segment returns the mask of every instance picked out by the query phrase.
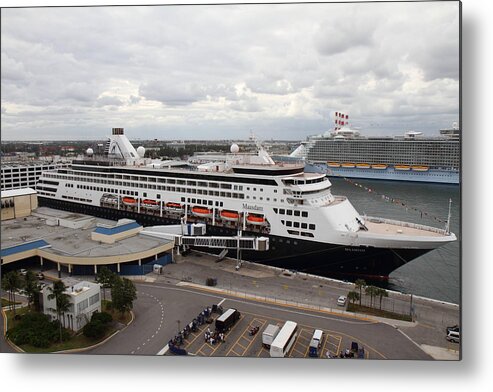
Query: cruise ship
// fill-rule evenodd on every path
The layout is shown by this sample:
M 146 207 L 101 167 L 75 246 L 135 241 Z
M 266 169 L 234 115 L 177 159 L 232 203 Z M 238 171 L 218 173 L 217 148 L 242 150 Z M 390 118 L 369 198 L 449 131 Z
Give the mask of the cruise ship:
M 385 280 L 391 272 L 406 263 L 438 247 L 457 239 L 447 228 L 442 229 L 417 224 L 360 215 L 346 197 L 332 194 L 330 181 L 325 174 L 304 172 L 304 164 L 275 163 L 259 143 L 255 153 L 240 153 L 237 145 L 233 144 L 224 162 L 206 162 L 195 166 L 145 158 L 145 150 L 142 146 L 135 149 L 124 134 L 123 128 L 114 128 L 106 143 L 104 156 L 95 156 L 90 148 L 84 157 L 74 160 L 69 168 L 44 172 L 36 185 L 40 205 L 113 219 L 126 218 L 134 219 L 146 226 L 201 222 L 206 224 L 208 236 L 233 236 L 266 237 L 270 240 L 268 250 L 260 252 L 245 250 L 241 259 L 287 269 L 325 276 L 349 278 L 359 276 Z M 236 257 L 236 251 L 231 249 L 230 256 Z
M 460 131 L 455 123 L 452 128 L 440 130 L 440 136 L 434 137 L 426 137 L 420 132 L 409 131 L 400 136 L 364 137 L 358 130 L 352 129 L 349 125 L 349 116 L 341 112 L 335 112 L 335 129 L 322 135 L 313 136 L 299 146 L 289 157 L 304 159 L 307 165 L 306 170 L 310 172 L 320 172 L 336 177 L 427 182 L 453 184 L 459 184 L 460 176 Z

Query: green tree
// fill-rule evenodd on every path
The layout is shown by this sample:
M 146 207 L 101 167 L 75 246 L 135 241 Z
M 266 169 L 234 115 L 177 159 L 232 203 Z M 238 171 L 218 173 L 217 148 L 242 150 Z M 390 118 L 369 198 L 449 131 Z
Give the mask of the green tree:
M 65 284 L 61 281 L 57 281 L 51 286 L 47 289 L 52 293 L 47 296 L 49 300 L 55 299 L 56 308 L 52 310 L 56 311 L 59 324 L 59 333 L 60 341 L 62 341 L 62 327 L 61 316 L 65 314 L 65 313 L 70 307 L 69 295 L 65 293 L 66 288 Z
M 388 291 L 382 288 L 377 288 L 376 295 L 379 296 L 380 304 L 380 311 L 382 308 L 382 298 L 384 297 L 388 297 Z
M 377 292 L 378 288 L 374 286 L 367 286 L 365 289 L 365 294 L 370 296 L 370 307 L 373 307 L 373 296 L 374 298 L 377 294 Z
M 106 299 L 105 296 L 106 290 L 107 288 L 111 289 L 118 275 L 113 272 L 108 268 L 104 266 L 99 270 L 99 271 L 96 277 L 96 282 L 101 284 L 102 285 L 103 297 L 104 301 Z
M 360 295 L 355 291 L 350 291 L 348 294 L 347 298 L 351 301 L 350 302 L 354 304 L 354 302 L 360 299 Z
M 362 288 L 366 287 L 366 283 L 365 280 L 361 279 L 357 279 L 354 284 L 355 284 L 356 288 L 360 289 L 359 290 L 359 304 L 361 307 L 362 292 Z
M 2 285 L 3 289 L 9 292 L 10 309 L 13 310 L 14 318 L 16 314 L 15 303 L 15 292 L 21 288 L 22 284 L 20 276 L 17 271 L 10 271 L 3 277 L 2 281 Z
M 33 303 L 36 309 L 39 309 L 39 297 L 40 289 L 37 278 L 33 271 L 29 270 L 25 276 L 24 288 L 28 297 L 28 305 L 30 308 Z
M 118 310 L 123 315 L 126 311 L 130 311 L 133 307 L 133 301 L 137 298 L 135 285 L 128 279 L 117 276 L 111 290 L 112 302 L 114 309 Z

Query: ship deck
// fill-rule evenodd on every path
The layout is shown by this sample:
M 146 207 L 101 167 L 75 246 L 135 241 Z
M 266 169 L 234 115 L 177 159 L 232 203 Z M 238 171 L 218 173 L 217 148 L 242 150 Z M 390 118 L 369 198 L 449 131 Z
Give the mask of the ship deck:
M 402 225 L 394 223 L 384 222 L 377 222 L 366 220 L 365 224 L 368 229 L 368 232 L 375 234 L 384 234 L 393 235 L 398 234 L 408 236 L 416 236 L 439 237 L 444 237 L 448 235 L 442 230 L 433 228 L 429 228 L 421 227 L 418 225 L 414 225 L 410 224 Z

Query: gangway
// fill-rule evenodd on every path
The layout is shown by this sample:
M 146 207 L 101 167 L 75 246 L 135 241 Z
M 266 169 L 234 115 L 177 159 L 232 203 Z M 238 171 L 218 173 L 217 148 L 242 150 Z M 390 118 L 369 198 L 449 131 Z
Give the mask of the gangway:
M 269 238 L 261 236 L 260 237 L 242 236 L 240 231 L 237 236 L 205 236 L 205 224 L 198 224 L 190 225 L 185 225 L 159 226 L 146 227 L 140 232 L 142 234 L 165 239 L 174 240 L 175 246 L 200 247 L 231 249 L 261 251 L 269 251 Z

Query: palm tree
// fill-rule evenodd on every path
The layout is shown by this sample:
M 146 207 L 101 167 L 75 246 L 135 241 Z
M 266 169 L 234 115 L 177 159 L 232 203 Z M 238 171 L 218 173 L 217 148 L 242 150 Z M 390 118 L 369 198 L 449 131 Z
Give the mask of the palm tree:
M 111 289 L 115 281 L 115 276 L 117 275 L 108 268 L 104 266 L 99 270 L 99 271 L 96 278 L 96 282 L 101 284 L 103 293 L 103 300 L 105 300 L 105 297 L 106 289 L 109 288 Z
M 28 306 L 30 307 L 32 303 L 33 304 L 39 303 L 39 293 L 40 291 L 37 278 L 32 270 L 28 270 L 25 276 L 25 280 L 24 284 L 25 290 L 28 296 Z
M 378 288 L 376 294 L 377 295 L 379 296 L 380 302 L 380 311 L 382 308 L 382 298 L 384 297 L 388 297 L 388 291 L 382 288 Z
M 370 307 L 373 307 L 373 298 L 376 294 L 376 292 L 378 289 L 374 286 L 367 286 L 365 290 L 365 294 L 368 295 L 370 295 Z
M 367 286 L 365 280 L 361 279 L 357 279 L 354 284 L 355 284 L 356 288 L 359 288 L 359 304 L 361 307 L 362 292 L 362 288 Z
M 65 284 L 61 281 L 57 281 L 47 289 L 52 293 L 47 296 L 49 300 L 55 299 L 56 308 L 51 310 L 55 310 L 57 314 L 57 318 L 59 322 L 60 343 L 62 340 L 62 328 L 61 317 L 70 307 L 69 295 L 65 293 L 66 288 Z
M 20 276 L 17 271 L 11 271 L 6 274 L 2 280 L 3 289 L 9 292 L 9 298 L 11 310 L 13 310 L 14 318 L 16 314 L 15 301 L 15 293 L 21 286 L 21 281 Z
M 354 302 L 360 299 L 360 295 L 355 291 L 350 291 L 348 294 L 347 298 L 349 299 L 352 304 L 354 304 Z

